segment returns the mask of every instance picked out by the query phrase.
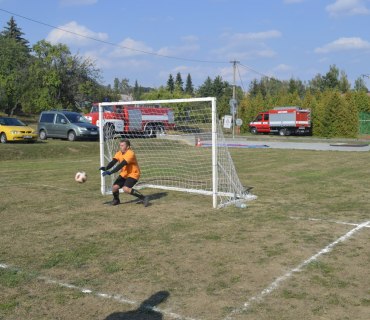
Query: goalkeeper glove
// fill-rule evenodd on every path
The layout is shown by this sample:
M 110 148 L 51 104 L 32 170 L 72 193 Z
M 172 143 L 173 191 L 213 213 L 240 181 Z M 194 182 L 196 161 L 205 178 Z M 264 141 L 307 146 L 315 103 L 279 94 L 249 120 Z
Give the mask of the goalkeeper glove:
M 102 174 L 103 178 L 104 177 L 108 175 L 111 175 L 113 173 L 109 171 L 104 171 Z
M 104 171 L 106 171 L 106 167 L 103 166 L 99 168 L 99 170 Z

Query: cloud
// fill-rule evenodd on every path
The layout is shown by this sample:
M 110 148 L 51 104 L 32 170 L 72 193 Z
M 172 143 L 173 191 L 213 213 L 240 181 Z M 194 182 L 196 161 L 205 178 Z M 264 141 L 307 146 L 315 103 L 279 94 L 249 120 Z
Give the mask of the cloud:
M 269 31 L 250 33 L 238 33 L 231 35 L 225 33 L 221 36 L 227 38 L 232 42 L 251 41 L 259 41 L 266 40 L 268 39 L 281 37 L 281 32 L 276 30 L 269 30 Z
M 243 60 L 261 57 L 264 58 L 270 58 L 276 55 L 276 52 L 269 47 L 266 43 L 269 40 L 281 37 L 282 35 L 280 31 L 276 30 L 269 30 L 267 31 L 251 33 L 237 33 L 233 34 L 227 33 L 222 33 L 221 38 L 225 43 L 222 47 L 215 50 L 212 53 L 216 55 L 218 59 L 227 60 L 234 59 Z
M 119 47 L 114 49 L 111 54 L 112 57 L 120 57 L 122 58 L 127 57 L 131 57 L 141 55 L 149 52 L 154 53 L 153 49 L 145 44 L 144 42 L 135 40 L 131 38 L 126 38 L 121 42 L 119 43 Z
M 370 49 L 370 43 L 358 37 L 353 37 L 349 38 L 343 37 L 334 41 L 323 46 L 315 49 L 315 53 L 328 53 L 341 51 L 356 50 L 366 50 Z
M 335 2 L 327 6 L 326 5 L 326 10 L 331 16 L 350 15 L 366 15 L 370 14 L 370 11 L 366 6 L 363 0 L 336 0 Z
M 90 5 L 94 4 L 98 2 L 98 0 L 59 0 L 60 5 L 63 6 L 81 6 Z
M 64 43 L 70 45 L 86 46 L 96 42 L 93 39 L 104 41 L 108 40 L 108 35 L 105 33 L 100 33 L 94 32 L 83 26 L 74 21 L 71 21 L 64 25 L 58 27 L 58 29 L 54 29 L 50 32 L 46 38 L 46 40 L 52 43 Z

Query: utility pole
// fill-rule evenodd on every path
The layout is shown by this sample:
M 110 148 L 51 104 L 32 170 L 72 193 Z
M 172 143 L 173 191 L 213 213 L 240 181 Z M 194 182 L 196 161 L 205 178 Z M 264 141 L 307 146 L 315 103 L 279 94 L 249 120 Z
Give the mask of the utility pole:
M 235 125 L 236 107 L 237 109 L 236 102 L 236 64 L 240 62 L 238 61 L 234 60 L 229 62 L 233 64 L 233 95 L 232 100 L 233 98 L 233 103 L 234 107 L 231 107 L 232 111 L 232 134 L 234 140 L 235 132 Z

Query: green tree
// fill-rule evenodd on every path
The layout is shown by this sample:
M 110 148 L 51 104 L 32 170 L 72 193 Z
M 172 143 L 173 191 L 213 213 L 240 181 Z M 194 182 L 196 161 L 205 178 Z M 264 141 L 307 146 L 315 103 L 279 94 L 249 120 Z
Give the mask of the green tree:
M 143 93 L 142 87 L 140 86 L 139 85 L 137 80 L 136 79 L 133 91 L 133 99 L 136 100 L 140 100 Z
M 193 95 L 194 93 L 194 89 L 191 76 L 189 73 L 187 76 L 185 89 L 185 93 L 190 94 L 188 95 Z
M 364 77 L 360 77 L 355 80 L 354 90 L 359 92 L 360 91 L 368 92 L 368 89 L 363 78 Z
M 172 74 L 170 74 L 167 82 L 167 90 L 172 93 L 173 93 L 175 89 L 175 85 L 174 80 Z
M 204 83 L 198 88 L 197 92 L 197 96 L 202 97 L 212 97 L 213 95 L 213 83 L 210 77 L 208 76 Z
M 339 84 L 338 85 L 340 92 L 345 93 L 349 92 L 351 88 L 351 85 L 349 81 L 348 80 L 346 73 L 343 71 L 341 71 L 340 74 Z
M 89 59 L 84 59 L 76 55 L 72 56 L 67 46 L 62 44 L 53 45 L 43 40 L 38 42 L 33 46 L 34 58 L 30 67 L 29 90 L 29 96 L 28 109 L 36 112 L 51 108 L 80 108 L 88 98 L 85 94 L 89 84 L 91 88 L 97 88 L 100 77 L 99 71 Z M 92 93 L 93 92 L 89 92 L 89 97 Z
M 179 71 L 176 76 L 175 83 L 175 90 L 182 92 L 184 91 L 183 86 L 183 81 L 181 75 L 181 74 Z
M 24 102 L 25 93 L 27 89 L 28 70 L 28 66 L 30 62 L 30 58 L 28 50 L 24 45 L 13 38 L 0 36 L 0 108 L 11 116 L 17 108 L 21 106 L 22 102 Z
M 339 116 L 343 111 L 343 102 L 340 95 L 341 94 L 337 91 L 328 90 L 324 92 L 323 99 L 324 104 L 325 108 L 322 118 L 322 135 L 326 137 L 332 137 L 340 135 L 337 130 L 339 126 L 338 124 L 339 120 Z
M 7 25 L 1 33 L 0 36 L 2 36 L 6 38 L 14 39 L 15 40 L 29 50 L 29 41 L 24 38 L 23 37 L 24 34 L 18 26 L 13 17 L 11 17 L 9 21 L 8 20 Z

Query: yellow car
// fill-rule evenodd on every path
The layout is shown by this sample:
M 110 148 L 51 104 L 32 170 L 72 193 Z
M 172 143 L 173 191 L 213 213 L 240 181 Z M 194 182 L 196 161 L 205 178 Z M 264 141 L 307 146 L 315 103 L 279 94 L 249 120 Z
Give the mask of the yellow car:
M 0 143 L 4 143 L 12 141 L 22 141 L 33 142 L 37 141 L 38 135 L 35 130 L 25 124 L 21 121 L 15 118 L 9 117 L 0 117 Z

